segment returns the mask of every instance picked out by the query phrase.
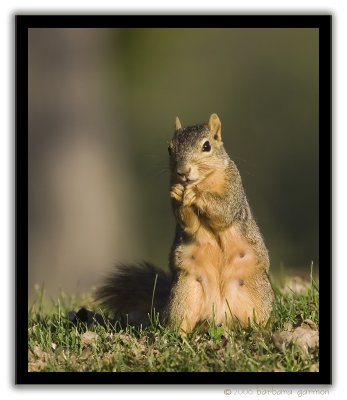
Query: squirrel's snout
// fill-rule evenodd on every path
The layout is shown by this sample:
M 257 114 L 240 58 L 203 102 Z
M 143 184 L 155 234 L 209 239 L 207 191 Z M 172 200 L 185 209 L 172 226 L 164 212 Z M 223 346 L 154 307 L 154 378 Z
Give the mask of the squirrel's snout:
M 184 181 L 185 181 L 189 180 L 189 176 L 191 172 L 191 167 L 188 167 L 185 166 L 181 167 L 177 167 L 177 169 L 176 171 L 178 176 Z

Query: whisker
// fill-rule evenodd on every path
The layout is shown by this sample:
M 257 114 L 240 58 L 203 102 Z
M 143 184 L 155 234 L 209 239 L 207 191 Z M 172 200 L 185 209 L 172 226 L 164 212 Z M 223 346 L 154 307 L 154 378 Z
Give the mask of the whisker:
M 158 171 L 157 176 L 159 176 L 163 175 L 167 173 L 169 173 L 169 169 L 162 169 Z

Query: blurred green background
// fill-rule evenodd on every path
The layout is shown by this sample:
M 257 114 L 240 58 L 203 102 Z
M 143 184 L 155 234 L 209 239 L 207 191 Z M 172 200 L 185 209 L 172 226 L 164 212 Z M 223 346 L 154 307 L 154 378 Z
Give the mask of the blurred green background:
M 74 291 L 99 283 L 113 263 L 147 260 L 166 268 L 168 253 L 174 234 L 174 224 L 168 192 L 169 179 L 167 145 L 174 131 L 174 119 L 177 114 L 184 126 L 208 121 L 210 113 L 217 112 L 222 122 L 222 135 L 226 149 L 239 168 L 248 198 L 269 250 L 273 272 L 281 266 L 308 271 L 312 260 L 318 268 L 318 204 L 318 89 L 318 29 L 131 29 L 121 29 L 35 30 L 29 38 L 29 105 L 38 103 L 29 113 L 29 174 L 32 190 L 29 194 L 29 223 L 29 239 L 29 253 L 34 255 L 29 263 L 29 286 L 53 279 L 52 290 L 57 286 Z M 70 207 L 63 202 L 51 206 L 50 193 L 58 191 L 51 177 L 44 179 L 42 175 L 56 159 L 60 169 L 57 147 L 61 155 L 87 141 L 92 154 L 98 153 L 106 170 L 111 184 L 100 190 L 92 184 L 100 179 L 76 176 L 78 182 L 84 179 L 89 190 L 111 200 L 108 207 L 98 206 L 98 212 L 104 212 L 100 231 L 93 232 L 93 220 L 87 228 L 74 221 L 75 209 L 71 207 L 67 219 L 73 228 L 65 228 L 64 237 L 69 236 L 68 248 L 52 235 L 48 244 L 47 231 L 56 232 L 54 226 L 58 208 Z M 79 195 L 84 202 L 89 197 L 72 182 L 68 187 L 59 190 L 76 191 L 74 204 L 79 211 Z M 53 262 L 51 248 L 57 253 L 76 251 L 76 258 Z M 90 243 L 95 243 L 97 256 L 80 260 L 78 254 L 90 251 Z M 88 238 L 80 243 L 77 251 L 73 241 L 89 230 Z M 80 217 L 88 219 L 95 210 L 91 204 Z M 70 176 L 75 167 L 72 154 L 66 175 Z M 108 243 L 104 258 L 97 243 Z M 73 93 L 77 96 L 70 107 L 66 107 Z M 48 111 L 45 107 L 51 97 L 55 98 Z M 42 257 L 44 247 L 48 255 L 44 261 Z M 48 71 L 45 84 L 42 71 Z M 37 220 L 42 221 L 38 235 Z M 43 149 L 42 139 L 48 143 Z M 83 109 L 82 102 L 90 103 Z M 47 89 L 38 90 L 40 84 Z M 80 279 L 89 274 L 90 279 Z M 61 98 L 56 93 L 63 91 Z

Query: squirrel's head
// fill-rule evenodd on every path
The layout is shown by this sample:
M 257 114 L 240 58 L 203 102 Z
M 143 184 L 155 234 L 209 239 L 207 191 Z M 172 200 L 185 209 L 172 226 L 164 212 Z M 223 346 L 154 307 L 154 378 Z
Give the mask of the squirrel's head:
M 170 157 L 170 168 L 173 180 L 184 183 L 197 183 L 205 178 L 216 169 L 225 168 L 228 163 L 228 157 L 225 151 L 221 137 L 221 123 L 218 116 L 215 113 L 210 116 L 208 123 L 185 127 L 182 127 L 179 118 L 176 116 L 175 129 L 175 133 L 169 145 L 168 149 Z

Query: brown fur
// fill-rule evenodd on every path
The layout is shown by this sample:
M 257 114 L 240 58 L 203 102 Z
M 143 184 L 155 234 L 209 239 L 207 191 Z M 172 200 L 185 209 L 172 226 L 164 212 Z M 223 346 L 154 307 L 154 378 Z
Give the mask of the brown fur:
M 269 301 L 265 305 L 262 299 L 262 290 L 271 291 L 270 286 L 267 282 L 266 269 L 257 255 L 254 249 L 242 236 L 235 227 L 231 227 L 215 236 L 215 234 L 201 225 L 189 242 L 178 247 L 175 252 L 175 256 L 178 279 L 172 295 L 170 314 L 171 320 L 180 321 L 180 327 L 182 331 L 190 330 L 197 322 L 213 318 L 217 324 L 222 324 L 232 317 L 236 317 L 243 325 L 247 324 L 255 315 L 258 322 L 265 322 L 269 314 L 269 305 L 271 305 L 271 294 Z
M 206 158 L 206 163 L 198 161 L 199 182 L 179 183 L 173 170 L 171 196 L 173 200 L 173 208 L 178 220 L 176 240 L 172 249 L 171 259 L 176 278 L 171 294 L 168 318 L 171 324 L 178 325 L 182 332 L 189 332 L 199 321 L 212 320 L 218 324 L 224 324 L 229 320 L 238 319 L 244 326 L 254 319 L 263 324 L 268 319 L 273 298 L 273 294 L 267 275 L 269 265 L 267 252 L 258 228 L 252 216 L 244 193 L 236 166 L 230 160 L 226 153 L 221 152 Z M 214 113 L 210 119 L 208 126 L 210 130 L 210 141 L 221 148 L 220 121 Z M 186 163 L 190 166 L 194 164 L 196 148 L 194 146 L 190 155 L 185 157 Z M 232 215 L 227 215 L 228 210 Z
M 196 189 L 199 194 L 199 192 L 201 193 L 205 191 L 207 192 L 216 193 L 221 195 L 225 192 L 227 184 L 225 180 L 226 178 L 225 174 L 223 170 L 216 170 L 218 171 L 214 171 L 207 176 L 202 182 L 197 185 Z M 205 172 L 201 168 L 199 169 L 202 174 Z
M 237 167 L 225 151 L 222 141 L 220 120 L 216 114 L 212 114 L 207 124 L 183 128 L 177 116 L 175 124 L 176 130 L 169 147 L 171 178 L 170 194 L 174 213 L 177 222 L 175 238 L 170 253 L 171 277 L 147 263 L 131 268 L 126 266 L 118 267 L 105 286 L 99 289 L 97 296 L 104 304 L 118 313 L 125 312 L 135 321 L 144 322 L 152 306 L 164 316 L 164 322 L 171 326 L 177 326 L 182 333 L 190 332 L 198 322 L 213 321 L 218 324 L 225 324 L 236 319 L 244 326 L 255 318 L 260 323 L 265 323 L 271 311 L 273 299 L 273 292 L 267 274 L 269 267 L 268 253 L 257 225 L 250 210 Z

